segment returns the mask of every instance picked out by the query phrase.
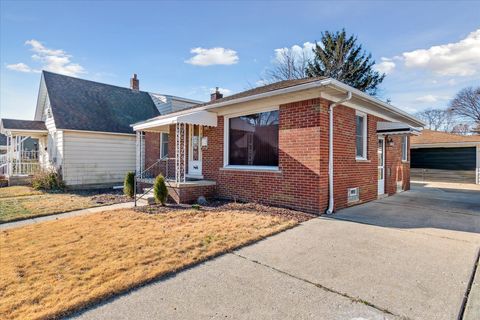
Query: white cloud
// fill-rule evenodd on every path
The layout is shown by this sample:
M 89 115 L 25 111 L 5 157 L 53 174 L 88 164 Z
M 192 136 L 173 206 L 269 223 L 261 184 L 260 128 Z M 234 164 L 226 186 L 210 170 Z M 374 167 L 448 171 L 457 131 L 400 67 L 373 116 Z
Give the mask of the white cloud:
M 75 76 L 86 72 L 84 68 L 80 64 L 71 62 L 72 55 L 67 54 L 64 50 L 58 49 L 51 49 L 46 47 L 38 40 L 33 39 L 25 41 L 25 45 L 29 45 L 34 53 L 32 56 L 32 60 L 41 64 L 40 69 L 46 70 L 66 75 Z M 8 69 L 21 72 L 40 72 L 40 70 L 31 67 L 21 61 L 20 63 L 7 65 Z
M 22 72 L 26 73 L 35 72 L 40 72 L 39 70 L 35 70 L 30 67 L 24 63 L 15 63 L 17 64 L 12 64 L 6 65 L 7 68 L 14 71 Z
M 408 52 L 402 54 L 406 67 L 413 68 L 421 68 L 429 70 L 441 76 L 470 76 L 476 74 L 480 69 L 480 29 L 470 33 L 465 39 L 458 42 L 435 46 L 425 49 L 421 49 Z
M 441 96 L 429 94 L 427 95 L 421 96 L 416 98 L 415 100 L 416 102 L 425 103 L 432 103 L 437 102 L 443 100 L 447 100 L 451 98 L 447 96 Z
M 296 44 L 289 48 L 287 47 L 280 48 L 274 49 L 275 55 L 275 60 L 281 62 L 282 62 L 286 53 L 291 53 L 296 57 L 304 57 L 305 59 L 309 59 L 313 57 L 313 51 L 312 51 L 315 46 L 315 43 L 307 42 L 306 42 L 301 46 Z
M 382 62 L 379 63 L 374 65 L 374 69 L 379 72 L 382 73 L 389 74 L 393 72 L 396 66 L 395 62 L 391 61 L 393 60 L 385 57 L 383 57 L 381 58 Z
M 212 48 L 208 49 L 199 47 L 197 48 L 193 48 L 190 52 L 195 55 L 184 62 L 194 65 L 200 66 L 221 65 L 230 65 L 238 63 L 239 59 L 237 52 L 231 49 L 227 49 L 220 47 Z

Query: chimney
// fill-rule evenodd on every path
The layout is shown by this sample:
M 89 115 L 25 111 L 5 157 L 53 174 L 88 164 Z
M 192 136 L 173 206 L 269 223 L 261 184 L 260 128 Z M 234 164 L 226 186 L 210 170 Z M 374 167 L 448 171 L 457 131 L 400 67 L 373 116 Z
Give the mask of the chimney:
M 139 90 L 139 80 L 137 78 L 137 74 L 133 74 L 133 76 L 130 80 L 130 88 L 133 90 Z
M 223 93 L 222 95 L 219 91 L 219 87 L 216 87 L 216 88 L 215 92 L 211 94 L 211 100 L 209 101 L 213 101 L 223 98 Z

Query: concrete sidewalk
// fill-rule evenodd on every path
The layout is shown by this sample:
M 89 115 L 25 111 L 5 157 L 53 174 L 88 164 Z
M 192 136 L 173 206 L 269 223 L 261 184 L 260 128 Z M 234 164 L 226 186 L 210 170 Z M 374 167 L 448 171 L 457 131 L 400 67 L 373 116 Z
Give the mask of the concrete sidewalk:
M 45 216 L 11 222 L 0 224 L 0 231 L 24 226 L 37 223 L 71 217 L 82 215 L 90 214 L 99 212 L 119 209 L 130 208 L 134 207 L 134 202 L 128 202 L 124 203 L 121 203 L 110 205 L 96 207 L 84 209 L 61 213 Z

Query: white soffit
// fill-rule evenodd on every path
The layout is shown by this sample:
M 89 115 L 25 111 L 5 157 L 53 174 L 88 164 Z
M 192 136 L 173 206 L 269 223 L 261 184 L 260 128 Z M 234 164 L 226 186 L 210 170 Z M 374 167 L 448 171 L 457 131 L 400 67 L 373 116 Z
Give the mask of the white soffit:
M 212 112 L 202 110 L 189 113 L 179 115 L 171 116 L 166 115 L 146 122 L 135 125 L 133 127 L 135 131 L 154 128 L 162 126 L 174 124 L 178 123 L 198 125 L 208 126 L 213 127 L 217 127 L 217 114 Z

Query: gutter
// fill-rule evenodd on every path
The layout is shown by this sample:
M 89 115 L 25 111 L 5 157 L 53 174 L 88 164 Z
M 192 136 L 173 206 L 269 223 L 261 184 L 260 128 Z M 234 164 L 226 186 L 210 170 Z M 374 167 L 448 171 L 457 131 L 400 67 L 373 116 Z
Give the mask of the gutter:
M 332 214 L 334 210 L 334 181 L 333 173 L 334 175 L 333 164 L 333 136 L 334 122 L 333 111 L 335 107 L 351 99 L 352 97 L 352 92 L 347 90 L 347 96 L 343 99 L 329 105 L 329 157 L 328 166 L 329 188 L 329 199 L 328 208 L 326 211 L 327 214 Z

